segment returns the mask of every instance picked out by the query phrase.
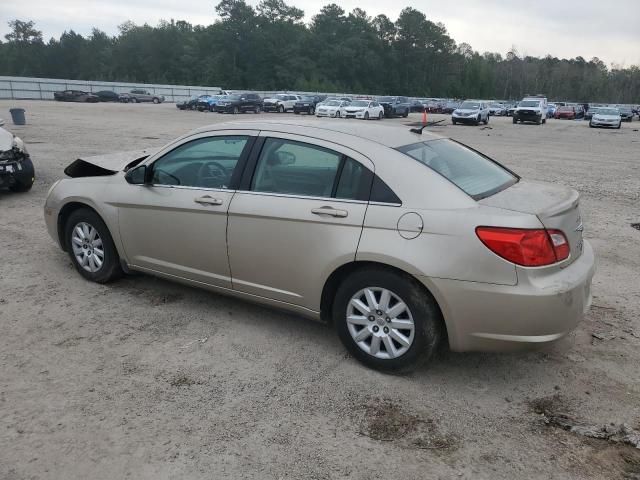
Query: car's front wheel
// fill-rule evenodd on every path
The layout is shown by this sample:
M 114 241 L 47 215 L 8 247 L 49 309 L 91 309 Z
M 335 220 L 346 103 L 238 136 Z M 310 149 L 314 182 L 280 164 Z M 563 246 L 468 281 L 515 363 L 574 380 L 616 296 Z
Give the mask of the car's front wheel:
M 414 279 L 392 271 L 374 268 L 368 268 L 353 273 L 338 288 L 333 309 L 333 320 L 340 339 L 353 356 L 366 365 L 373 368 L 391 371 L 405 370 L 415 366 L 419 360 L 426 360 L 431 357 L 438 347 L 442 333 L 442 319 L 434 299 Z
M 369 113 L 367 112 L 365 112 L 364 117 L 365 120 L 369 120 Z
M 378 120 L 382 120 L 384 116 L 383 112 L 380 112 L 378 115 Z
M 70 215 L 66 223 L 65 234 L 67 249 L 73 263 L 80 274 L 87 279 L 99 283 L 106 283 L 119 277 L 122 273 L 119 261 L 119 257 L 108 228 L 98 214 L 91 210 L 83 208 L 75 211 Z
M 280 113 L 284 113 L 285 111 L 285 109 L 283 105 L 280 105 L 278 108 L 278 112 Z
M 32 187 L 34 182 L 35 173 L 33 164 L 30 158 L 28 156 L 22 160 L 21 165 L 22 169 L 19 174 L 16 174 L 14 178 L 15 182 L 9 188 L 9 190 L 16 193 L 21 192 L 25 192 L 29 191 Z

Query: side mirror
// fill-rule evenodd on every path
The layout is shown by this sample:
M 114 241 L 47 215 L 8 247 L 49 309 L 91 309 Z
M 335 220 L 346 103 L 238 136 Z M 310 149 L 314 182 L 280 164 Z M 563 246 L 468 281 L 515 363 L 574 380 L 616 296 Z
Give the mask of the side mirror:
M 125 175 L 125 180 L 130 184 L 138 185 L 142 185 L 146 183 L 147 171 L 147 165 L 141 165 L 129 170 Z

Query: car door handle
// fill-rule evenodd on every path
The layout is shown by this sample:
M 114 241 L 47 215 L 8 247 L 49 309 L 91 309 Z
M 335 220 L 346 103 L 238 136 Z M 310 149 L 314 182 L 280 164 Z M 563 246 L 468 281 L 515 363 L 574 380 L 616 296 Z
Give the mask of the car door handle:
M 348 212 L 346 210 L 336 209 L 326 206 L 325 207 L 317 208 L 311 210 L 311 213 L 318 215 L 326 215 L 335 217 L 344 218 L 348 216 Z
M 197 203 L 204 205 L 222 205 L 223 201 L 221 199 L 210 197 L 212 196 L 204 195 L 206 196 L 199 197 L 193 200 Z

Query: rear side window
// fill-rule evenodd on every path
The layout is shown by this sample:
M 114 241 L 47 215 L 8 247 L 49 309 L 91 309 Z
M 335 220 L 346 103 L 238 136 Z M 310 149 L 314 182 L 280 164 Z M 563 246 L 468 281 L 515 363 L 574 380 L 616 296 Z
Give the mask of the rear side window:
M 476 200 L 490 196 L 512 185 L 518 181 L 518 177 L 513 174 L 498 164 L 470 149 L 448 139 L 439 139 L 407 145 L 396 149 L 415 159 L 444 177 Z
M 253 179 L 251 189 L 255 191 L 295 195 L 322 197 L 331 197 L 334 183 L 337 176 L 342 156 L 336 152 L 321 147 L 300 142 L 281 139 L 268 138 L 265 142 L 261 152 Z

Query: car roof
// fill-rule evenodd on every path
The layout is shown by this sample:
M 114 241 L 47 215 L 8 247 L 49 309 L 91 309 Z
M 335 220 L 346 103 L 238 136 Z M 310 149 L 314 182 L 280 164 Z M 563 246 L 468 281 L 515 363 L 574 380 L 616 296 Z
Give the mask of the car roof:
M 212 131 L 233 129 L 252 130 L 276 130 L 282 132 L 324 138 L 332 133 L 345 134 L 381 144 L 390 148 L 394 148 L 419 142 L 437 139 L 444 137 L 423 130 L 422 135 L 410 132 L 410 126 L 403 126 L 375 125 L 352 122 L 338 122 L 329 120 L 323 121 L 315 121 L 306 125 L 301 125 L 299 121 L 275 120 L 273 121 L 249 121 L 220 123 L 202 127 L 191 133 L 203 133 Z

